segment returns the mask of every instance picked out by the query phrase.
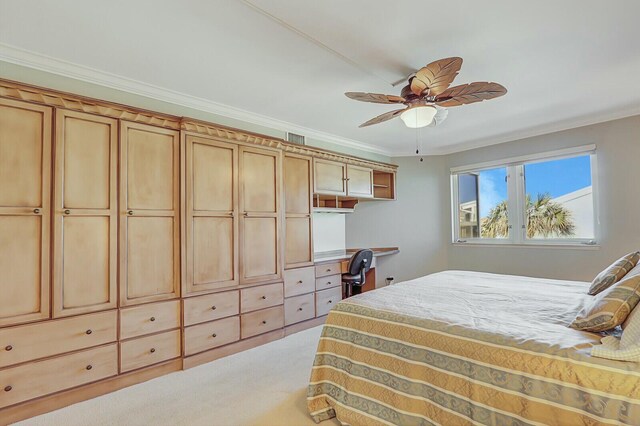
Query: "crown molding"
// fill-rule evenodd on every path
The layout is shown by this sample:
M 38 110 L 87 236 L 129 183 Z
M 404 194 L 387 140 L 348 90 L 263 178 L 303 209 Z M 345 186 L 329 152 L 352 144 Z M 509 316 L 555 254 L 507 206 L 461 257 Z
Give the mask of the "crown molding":
M 342 137 L 326 132 L 313 129 L 227 105 L 139 81 L 89 67 L 66 61 L 6 44 L 0 42 L 0 60 L 10 63 L 106 87 L 161 101 L 194 109 L 285 132 L 292 132 L 311 138 L 345 147 L 387 156 L 393 155 L 391 151 L 359 141 Z

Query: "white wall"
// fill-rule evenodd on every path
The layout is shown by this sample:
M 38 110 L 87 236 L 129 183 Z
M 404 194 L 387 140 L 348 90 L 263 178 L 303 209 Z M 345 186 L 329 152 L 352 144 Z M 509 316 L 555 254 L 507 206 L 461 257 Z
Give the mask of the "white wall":
M 317 253 L 339 250 L 346 250 L 345 214 L 329 213 L 313 213 L 313 238 L 314 252 Z

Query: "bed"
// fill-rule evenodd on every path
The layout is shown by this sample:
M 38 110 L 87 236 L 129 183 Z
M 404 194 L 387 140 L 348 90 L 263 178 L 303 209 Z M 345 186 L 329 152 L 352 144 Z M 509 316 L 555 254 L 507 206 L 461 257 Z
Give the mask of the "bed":
M 331 311 L 324 326 L 312 369 L 307 399 L 310 414 L 317 423 L 336 416 L 343 424 L 355 425 L 578 425 L 623 424 L 640 425 L 640 363 L 616 361 L 592 357 L 589 349 L 600 342 L 601 334 L 578 331 L 567 327 L 588 299 L 586 282 L 564 281 L 461 271 L 446 271 L 380 289 L 344 300 Z

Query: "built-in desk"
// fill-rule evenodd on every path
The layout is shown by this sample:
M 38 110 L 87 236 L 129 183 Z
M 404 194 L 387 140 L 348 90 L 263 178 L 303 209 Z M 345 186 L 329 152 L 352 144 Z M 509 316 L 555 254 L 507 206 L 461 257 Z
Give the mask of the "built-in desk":
M 347 273 L 348 264 L 352 255 L 360 249 L 347 249 L 345 250 L 341 250 L 317 253 L 314 253 L 314 263 L 317 265 L 340 262 L 341 268 L 341 273 Z M 362 290 L 363 292 L 375 289 L 376 277 L 375 273 L 376 259 L 380 257 L 399 253 L 399 247 L 384 247 L 382 248 L 370 248 L 373 252 L 374 256 L 371 269 L 366 273 L 366 282 Z

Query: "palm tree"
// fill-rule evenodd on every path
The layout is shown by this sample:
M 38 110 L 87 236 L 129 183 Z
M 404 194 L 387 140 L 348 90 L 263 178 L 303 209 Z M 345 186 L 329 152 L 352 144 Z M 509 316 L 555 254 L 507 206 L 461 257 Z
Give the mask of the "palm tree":
M 538 194 L 536 199 L 532 201 L 531 196 L 527 193 L 526 198 L 527 238 L 542 237 L 569 237 L 574 235 L 575 227 L 571 212 L 561 204 L 552 200 L 550 194 Z M 507 202 L 503 201 L 490 210 L 488 215 L 481 220 L 482 233 L 482 237 L 487 238 L 504 238 L 508 236 L 508 223 Z

